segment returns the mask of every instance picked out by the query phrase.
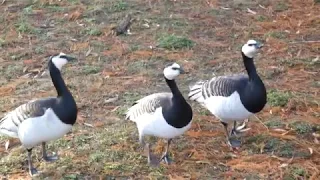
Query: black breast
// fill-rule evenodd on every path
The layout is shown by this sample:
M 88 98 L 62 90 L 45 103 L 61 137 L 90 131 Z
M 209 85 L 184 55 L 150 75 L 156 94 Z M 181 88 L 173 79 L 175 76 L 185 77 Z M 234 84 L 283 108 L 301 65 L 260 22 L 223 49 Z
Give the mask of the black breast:
M 176 128 L 182 128 L 189 124 L 192 119 L 193 115 L 192 109 L 190 105 L 183 99 L 177 98 L 173 98 L 172 100 L 173 102 L 171 106 L 169 107 L 163 107 L 162 112 L 165 119 L 168 124 Z
M 249 112 L 253 113 L 257 113 L 261 111 L 264 107 L 267 101 L 267 95 L 265 87 L 263 83 L 261 82 L 249 82 L 244 88 L 238 91 L 240 96 L 241 101 L 244 106 Z
M 59 99 L 57 104 L 53 107 L 53 110 L 54 112 L 63 123 L 72 125 L 76 122 L 77 116 L 77 106 L 73 98 L 71 97 L 67 98 L 65 97 L 64 99 L 62 98 Z

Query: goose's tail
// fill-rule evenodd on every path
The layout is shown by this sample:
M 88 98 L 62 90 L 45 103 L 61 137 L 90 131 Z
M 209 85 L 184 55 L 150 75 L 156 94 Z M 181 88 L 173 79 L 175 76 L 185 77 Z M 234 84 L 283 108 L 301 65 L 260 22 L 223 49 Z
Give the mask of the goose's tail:
M 197 82 L 193 85 L 189 86 L 189 89 L 190 91 L 188 95 L 188 99 L 192 100 L 190 101 L 195 101 L 200 103 L 202 104 L 204 103 L 204 99 L 202 91 L 203 89 L 203 87 L 206 82 L 207 81 L 199 81 Z
M 0 135 L 4 135 L 9 136 L 14 138 L 18 138 L 17 127 L 16 123 L 15 125 L 14 122 L 10 119 L 10 115 L 9 117 L 8 114 L 6 115 L 0 119 Z

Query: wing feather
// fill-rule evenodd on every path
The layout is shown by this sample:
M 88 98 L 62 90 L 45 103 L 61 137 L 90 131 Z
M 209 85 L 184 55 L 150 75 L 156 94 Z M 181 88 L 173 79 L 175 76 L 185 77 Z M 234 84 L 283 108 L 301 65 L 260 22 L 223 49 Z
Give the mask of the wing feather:
M 129 119 L 133 121 L 140 116 L 146 113 L 147 113 L 151 114 L 155 112 L 157 108 L 165 106 L 170 104 L 172 96 L 172 93 L 156 93 L 145 97 L 135 102 L 135 104 L 130 108 L 128 110 L 126 114 L 126 119 Z
M 17 129 L 22 122 L 30 118 L 41 116 L 45 113 L 46 109 L 47 109 L 53 106 L 56 102 L 57 98 L 53 97 L 42 99 L 37 100 L 33 100 L 19 106 L 17 108 L 10 112 L 5 115 L 0 121 L 0 133 L 2 133 L 11 136 L 15 136 L 17 132 Z
M 211 97 L 212 96 L 222 96 L 226 97 L 230 95 L 248 82 L 248 76 L 246 75 L 240 74 L 242 75 L 223 76 L 213 77 L 212 79 L 204 81 L 200 81 L 198 82 L 194 85 L 190 87 L 190 91 L 188 96 L 190 100 L 197 101 L 202 104 L 206 98 L 207 99 Z

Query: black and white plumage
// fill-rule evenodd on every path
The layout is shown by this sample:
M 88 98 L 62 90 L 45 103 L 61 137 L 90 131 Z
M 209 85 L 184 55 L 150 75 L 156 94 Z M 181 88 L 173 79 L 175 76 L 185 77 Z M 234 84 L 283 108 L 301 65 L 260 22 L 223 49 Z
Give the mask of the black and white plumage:
M 19 138 L 23 146 L 27 149 L 28 153 L 29 171 L 30 175 L 36 174 L 37 170 L 33 167 L 31 157 L 33 147 L 41 143 L 43 150 L 43 156 L 44 160 L 51 161 L 56 160 L 57 156 L 48 157 L 46 151 L 45 143 L 49 141 L 58 139 L 70 131 L 77 118 L 77 105 L 72 95 L 66 86 L 60 72 L 61 68 L 69 61 L 75 59 L 67 56 L 63 53 L 50 57 L 49 64 L 49 69 L 52 81 L 59 96 L 33 100 L 21 105 L 12 111 L 6 114 L 0 121 L 0 134 L 11 136 L 9 137 Z
M 241 142 L 234 140 L 230 141 L 227 129 L 228 123 L 233 121 L 234 123 L 248 119 L 251 115 L 260 111 L 264 108 L 267 100 L 266 91 L 264 84 L 257 73 L 253 60 L 253 58 L 262 46 L 261 44 L 254 40 L 249 40 L 242 48 L 242 54 L 244 65 L 248 74 L 249 75 L 240 74 L 236 75 L 213 77 L 212 79 L 198 82 L 194 85 L 190 87 L 190 91 L 187 97 L 191 100 L 196 101 L 209 110 L 215 116 L 220 119 L 225 128 L 229 144 L 232 146 L 239 146 Z M 236 132 L 236 124 L 234 124 L 233 132 Z
M 170 162 L 168 155 L 168 149 L 172 138 L 181 135 L 191 127 L 193 113 L 191 108 L 179 90 L 174 80 L 179 74 L 183 72 L 182 68 L 176 62 L 171 65 L 167 66 L 164 70 L 164 75 L 166 82 L 170 89 L 171 93 L 167 92 L 157 93 L 149 95 L 137 101 L 128 111 L 126 115 L 126 119 L 128 119 L 136 123 L 139 134 L 139 140 L 141 145 L 144 145 L 143 136 L 148 135 L 164 138 L 168 140 L 166 150 L 160 160 L 165 160 L 166 164 Z M 150 164 L 157 165 L 160 161 L 155 161 L 150 157 L 150 149 L 148 153 L 148 161 Z M 149 149 L 149 143 L 148 146 Z

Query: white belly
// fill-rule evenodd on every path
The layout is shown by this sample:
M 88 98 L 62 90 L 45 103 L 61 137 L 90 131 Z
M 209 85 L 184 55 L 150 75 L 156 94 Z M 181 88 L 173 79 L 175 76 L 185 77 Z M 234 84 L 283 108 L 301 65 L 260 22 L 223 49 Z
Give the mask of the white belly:
M 42 142 L 46 142 L 60 138 L 70 131 L 72 127 L 72 125 L 68 125 L 63 123 L 59 119 L 54 113 L 52 109 L 48 109 L 43 116 L 36 118 L 31 118 L 24 121 L 20 124 L 18 131 L 18 135 L 20 140 L 22 144 L 25 148 L 31 148 L 37 145 Z
M 181 135 L 191 127 L 191 122 L 186 126 L 182 128 L 177 128 L 173 127 L 166 122 L 162 115 L 162 108 L 158 108 L 155 112 L 154 114 L 145 114 L 141 116 L 135 121 L 137 125 L 140 135 L 150 135 L 162 138 L 170 139 L 175 137 Z
M 229 97 L 215 96 L 211 97 L 205 100 L 205 105 L 210 112 L 214 115 L 221 120 L 225 122 L 234 121 L 242 121 L 248 118 L 252 113 L 246 110 L 241 101 L 240 98 L 239 93 L 235 92 L 230 96 Z

